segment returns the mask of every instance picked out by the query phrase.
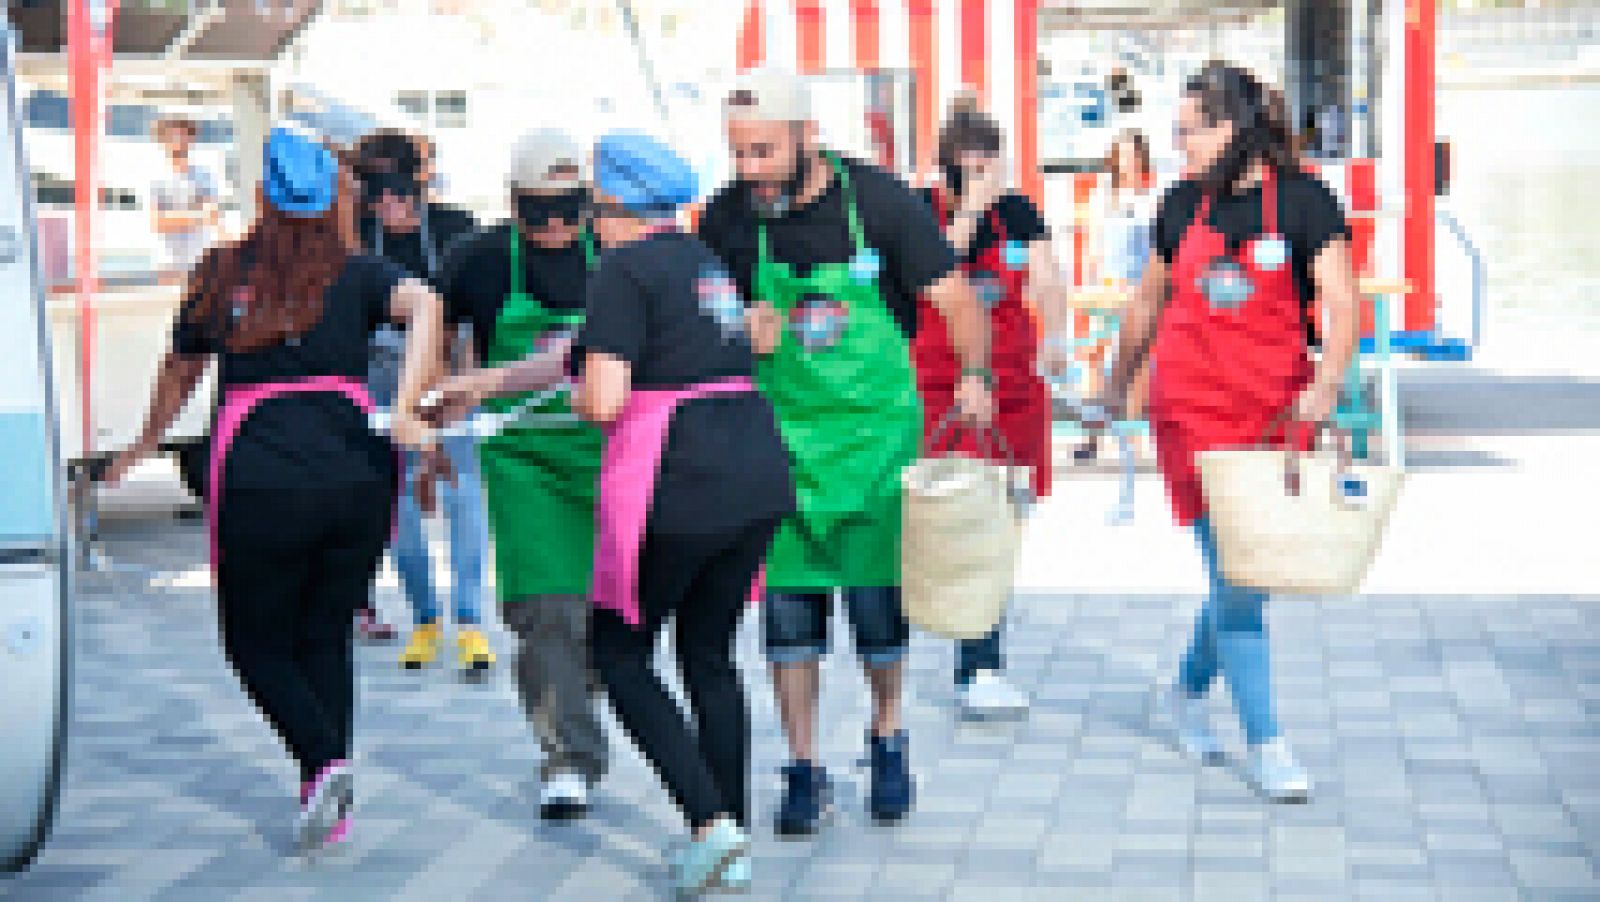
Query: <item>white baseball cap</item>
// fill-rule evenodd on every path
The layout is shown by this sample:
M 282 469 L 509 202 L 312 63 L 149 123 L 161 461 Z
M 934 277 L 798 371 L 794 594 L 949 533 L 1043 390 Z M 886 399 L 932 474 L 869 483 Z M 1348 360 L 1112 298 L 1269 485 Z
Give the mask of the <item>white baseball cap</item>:
M 741 75 L 723 101 L 724 116 L 729 120 L 784 122 L 802 122 L 812 120 L 809 88 L 802 77 L 795 73 L 776 69 L 758 69 Z
M 539 128 L 526 133 L 514 143 L 508 180 L 512 189 L 548 192 L 567 191 L 581 186 L 583 179 L 584 152 L 575 139 L 564 131 L 552 128 Z

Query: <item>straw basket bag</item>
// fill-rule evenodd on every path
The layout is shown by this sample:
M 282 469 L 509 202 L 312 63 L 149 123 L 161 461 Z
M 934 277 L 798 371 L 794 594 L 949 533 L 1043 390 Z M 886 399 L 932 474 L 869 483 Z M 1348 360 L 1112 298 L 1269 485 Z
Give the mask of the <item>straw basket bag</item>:
M 1222 571 L 1230 582 L 1272 592 L 1299 594 L 1350 594 L 1356 592 L 1375 555 L 1403 481 L 1403 471 L 1391 465 L 1359 465 L 1351 462 L 1346 445 L 1340 441 L 1338 454 L 1318 450 L 1309 454 L 1280 448 L 1224 449 L 1201 452 L 1198 456 L 1199 472 Z
M 909 623 L 950 638 L 967 639 L 985 636 L 998 624 L 1012 590 L 1023 516 L 1032 500 L 1027 468 L 931 451 L 903 471 L 902 584 L 904 610 Z M 1003 458 L 1014 461 L 999 434 L 986 429 L 985 434 L 1001 449 Z M 932 450 L 949 423 L 948 417 L 927 443 Z

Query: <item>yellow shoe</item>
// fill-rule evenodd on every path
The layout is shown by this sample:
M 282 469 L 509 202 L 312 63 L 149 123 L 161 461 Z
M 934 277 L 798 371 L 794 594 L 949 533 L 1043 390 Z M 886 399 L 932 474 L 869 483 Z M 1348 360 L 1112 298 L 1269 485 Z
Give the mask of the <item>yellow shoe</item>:
M 484 634 L 479 629 L 472 627 L 465 627 L 458 630 L 457 641 L 459 665 L 463 672 L 469 675 L 479 675 L 487 671 L 495 663 L 495 657 Z
M 407 669 L 419 669 L 437 660 L 442 642 L 442 631 L 438 622 L 418 625 L 412 632 L 408 642 L 400 657 L 400 664 Z

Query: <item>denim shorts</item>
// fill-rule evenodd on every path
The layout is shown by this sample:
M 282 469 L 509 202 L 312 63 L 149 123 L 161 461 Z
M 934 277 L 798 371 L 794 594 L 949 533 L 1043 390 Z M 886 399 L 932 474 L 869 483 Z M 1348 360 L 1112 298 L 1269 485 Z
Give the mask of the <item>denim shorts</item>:
M 829 591 L 807 592 L 772 592 L 767 593 L 763 607 L 764 646 L 768 661 L 779 664 L 805 663 L 816 660 L 829 651 L 829 624 L 833 610 L 833 593 Z M 909 628 L 903 612 L 900 589 L 896 587 L 857 587 L 840 590 L 857 654 L 864 664 L 873 667 L 889 666 L 904 658 L 909 638 Z

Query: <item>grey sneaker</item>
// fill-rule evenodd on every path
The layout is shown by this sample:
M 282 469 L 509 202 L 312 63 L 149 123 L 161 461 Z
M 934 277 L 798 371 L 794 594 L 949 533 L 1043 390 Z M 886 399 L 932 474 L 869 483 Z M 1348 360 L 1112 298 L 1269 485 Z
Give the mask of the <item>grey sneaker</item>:
M 1155 704 L 1173 735 L 1174 743 L 1182 754 L 1199 763 L 1213 765 L 1221 763 L 1224 759 L 1222 746 L 1211 729 L 1203 698 L 1192 696 L 1177 686 L 1169 686 L 1158 691 Z
M 1247 776 L 1259 793 L 1271 801 L 1283 803 L 1298 803 L 1308 801 L 1311 793 L 1311 781 L 1304 769 L 1299 765 L 1287 744 L 1281 737 L 1265 743 L 1251 746 L 1246 764 Z

